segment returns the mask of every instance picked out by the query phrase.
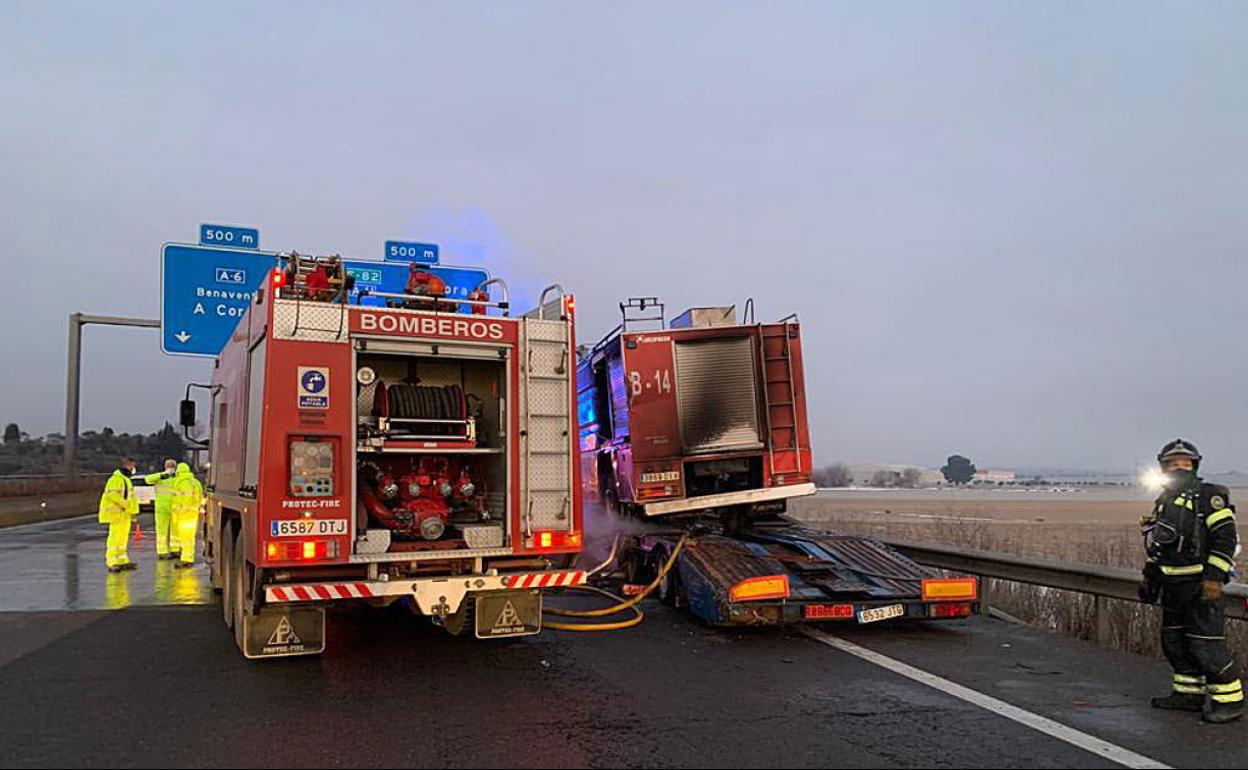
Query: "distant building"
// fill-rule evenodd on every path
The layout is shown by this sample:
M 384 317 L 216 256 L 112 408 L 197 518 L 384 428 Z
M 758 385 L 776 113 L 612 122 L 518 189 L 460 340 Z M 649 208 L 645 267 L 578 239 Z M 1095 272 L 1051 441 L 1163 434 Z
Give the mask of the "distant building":
M 978 470 L 974 475 L 972 483 L 995 484 L 1012 484 L 1017 480 L 1014 471 L 1002 470 Z

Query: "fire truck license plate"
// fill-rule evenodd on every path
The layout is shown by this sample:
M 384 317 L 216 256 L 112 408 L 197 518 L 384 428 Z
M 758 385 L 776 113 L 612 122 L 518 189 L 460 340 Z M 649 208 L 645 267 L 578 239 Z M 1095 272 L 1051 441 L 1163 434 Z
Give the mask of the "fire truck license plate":
M 887 606 L 863 610 L 859 612 L 858 619 L 861 624 L 875 622 L 902 616 L 905 612 L 904 605 L 897 604 Z
M 300 519 L 296 520 L 271 521 L 271 537 L 328 536 L 346 535 L 348 531 L 346 519 Z

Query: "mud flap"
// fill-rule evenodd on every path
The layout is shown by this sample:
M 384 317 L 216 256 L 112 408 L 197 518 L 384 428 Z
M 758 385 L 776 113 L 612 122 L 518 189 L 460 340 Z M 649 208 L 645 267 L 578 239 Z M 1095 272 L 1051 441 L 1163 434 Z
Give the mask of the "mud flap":
M 475 620 L 476 637 L 481 639 L 500 638 L 539 634 L 541 629 L 542 607 L 540 590 L 481 593 L 476 595 Z
M 264 608 L 257 616 L 243 615 L 245 648 L 243 652 L 246 658 L 253 659 L 321 654 L 325 647 L 325 610 L 319 607 L 290 609 L 284 608 Z

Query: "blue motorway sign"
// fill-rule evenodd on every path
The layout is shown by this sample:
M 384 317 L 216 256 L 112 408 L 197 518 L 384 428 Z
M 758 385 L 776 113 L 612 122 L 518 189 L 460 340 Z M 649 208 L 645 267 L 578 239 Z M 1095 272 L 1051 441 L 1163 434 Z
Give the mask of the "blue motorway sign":
M 385 241 L 384 259 L 388 261 L 414 262 L 424 265 L 435 265 L 439 263 L 439 247 L 435 244 L 430 244 L 396 241 Z
M 359 298 L 359 291 L 364 289 L 389 293 L 403 293 L 406 287 L 409 271 L 408 263 L 344 260 L 344 265 L 348 273 L 355 277 L 356 282 L 350 301 L 368 306 L 385 306 L 384 298 L 366 296 Z M 489 273 L 483 269 L 445 266 L 427 267 L 422 268 L 441 277 L 447 284 L 449 298 L 466 299 L 470 292 L 489 278 Z
M 278 262 L 275 254 L 251 250 L 243 250 L 169 243 L 162 248 L 161 314 L 162 328 L 162 348 L 167 354 L 209 356 L 217 356 L 254 299 L 255 292 Z
M 200 224 L 200 244 L 207 246 L 219 246 L 231 248 L 259 249 L 259 236 L 258 229 L 210 224 Z

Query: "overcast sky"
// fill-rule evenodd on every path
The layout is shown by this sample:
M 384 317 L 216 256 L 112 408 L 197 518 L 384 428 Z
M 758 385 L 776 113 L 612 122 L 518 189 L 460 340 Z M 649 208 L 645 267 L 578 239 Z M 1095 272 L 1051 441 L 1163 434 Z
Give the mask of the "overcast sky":
M 379 256 L 383 239 L 401 237 L 439 241 L 445 262 L 480 263 L 510 280 L 528 300 L 546 282 L 559 281 L 577 293 L 582 340 L 614 326 L 617 301 L 629 295 L 662 295 L 672 308 L 756 300 L 760 317 L 801 314 L 817 458 L 933 463 L 958 450 L 985 466 L 1035 465 L 1129 469 L 1177 434 L 1196 440 L 1213 469 L 1248 468 L 1248 361 L 1244 355 L 1248 228 L 1248 3 L 634 3 L 362 4 L 18 3 L 0 3 L 0 324 L 8 373 L 0 379 L 0 417 L 36 435 L 63 430 L 66 318 L 73 311 L 158 317 L 160 244 L 196 240 L 198 222 L 253 224 L 264 247 Z M 183 383 L 209 377 L 209 363 L 163 356 L 153 331 L 87 328 L 82 426 L 148 432 L 175 415 Z

